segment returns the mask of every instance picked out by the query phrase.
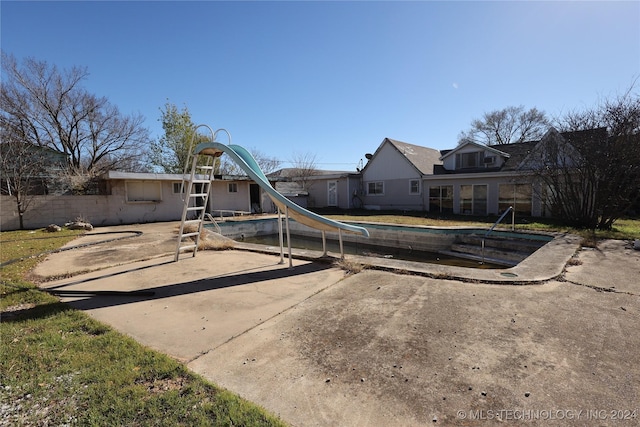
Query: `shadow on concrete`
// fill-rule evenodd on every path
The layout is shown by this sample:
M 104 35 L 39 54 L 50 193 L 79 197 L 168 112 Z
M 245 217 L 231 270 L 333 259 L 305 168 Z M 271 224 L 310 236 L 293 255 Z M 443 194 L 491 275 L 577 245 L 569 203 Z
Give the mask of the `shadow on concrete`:
M 147 301 L 157 300 L 236 286 L 239 286 L 318 272 L 332 268 L 331 265 L 319 263 L 307 263 L 290 269 L 285 267 L 272 270 L 261 271 L 243 270 L 230 275 L 212 277 L 186 282 L 146 288 L 128 293 L 104 293 L 91 289 L 74 289 L 68 291 L 70 296 L 79 296 L 79 291 L 88 293 L 89 297 L 67 303 L 78 310 L 89 310 Z M 133 271 L 154 267 L 159 264 L 153 265 L 79 281 L 59 286 L 54 289 L 85 283 Z M 145 294 L 136 294 L 136 292 L 145 292 Z

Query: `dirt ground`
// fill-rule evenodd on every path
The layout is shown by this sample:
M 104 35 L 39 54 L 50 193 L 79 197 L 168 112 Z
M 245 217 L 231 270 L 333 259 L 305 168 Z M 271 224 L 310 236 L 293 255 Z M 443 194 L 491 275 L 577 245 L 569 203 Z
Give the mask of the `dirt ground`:
M 176 263 L 147 261 L 143 268 L 136 264 L 44 284 L 49 287 L 104 287 L 114 281 L 122 288 L 158 290 L 158 296 L 148 301 L 107 303 L 89 299 L 76 300 L 71 303 L 152 347 L 184 360 L 192 370 L 268 409 L 294 426 L 475 426 L 479 425 L 640 426 L 640 251 L 634 251 L 628 241 L 603 241 L 597 249 L 581 249 L 560 277 L 533 285 L 499 284 L 440 279 L 368 269 L 349 276 L 335 267 L 300 261 L 287 273 L 269 255 L 235 251 L 201 253 L 189 261 Z M 97 264 L 108 262 L 109 251 L 127 251 L 131 261 L 139 248 L 118 249 L 115 242 L 108 247 L 50 257 L 39 270 L 42 275 L 91 263 L 91 251 Z M 209 324 L 201 331 L 192 324 L 204 317 Z M 233 278 L 231 283 L 221 284 L 226 276 Z M 170 249 L 170 238 L 161 238 Z M 166 327 L 158 332 L 158 321 Z

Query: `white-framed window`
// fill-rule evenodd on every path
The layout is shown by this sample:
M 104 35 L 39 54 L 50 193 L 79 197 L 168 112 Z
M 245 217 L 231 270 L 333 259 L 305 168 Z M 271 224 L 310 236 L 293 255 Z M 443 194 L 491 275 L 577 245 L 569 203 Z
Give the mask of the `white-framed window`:
M 233 182 L 229 183 L 228 184 L 228 192 L 231 193 L 237 193 L 238 191 L 238 187 L 237 183 Z
M 456 169 L 460 169 L 475 168 L 483 166 L 484 156 L 484 151 L 476 151 L 478 152 L 456 153 Z
M 125 181 L 126 201 L 129 202 L 160 202 L 162 199 L 162 191 L 161 182 L 157 181 Z
M 384 193 L 384 182 L 382 181 L 378 181 L 376 182 L 369 182 L 367 186 L 367 193 L 370 195 L 383 195 Z
M 417 180 L 410 180 L 409 183 L 409 188 L 410 186 L 409 193 L 412 195 L 418 195 L 421 193 L 420 180 L 415 179 Z

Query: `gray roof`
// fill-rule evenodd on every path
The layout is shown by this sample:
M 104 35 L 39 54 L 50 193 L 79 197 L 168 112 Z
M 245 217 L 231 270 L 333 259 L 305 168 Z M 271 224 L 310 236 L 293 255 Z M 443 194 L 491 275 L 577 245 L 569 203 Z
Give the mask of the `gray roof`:
M 441 153 L 437 150 L 400 141 L 394 140 L 386 137 L 382 145 L 386 142 L 388 142 L 393 146 L 423 175 L 430 175 L 434 173 L 434 166 L 442 163 L 440 159 Z

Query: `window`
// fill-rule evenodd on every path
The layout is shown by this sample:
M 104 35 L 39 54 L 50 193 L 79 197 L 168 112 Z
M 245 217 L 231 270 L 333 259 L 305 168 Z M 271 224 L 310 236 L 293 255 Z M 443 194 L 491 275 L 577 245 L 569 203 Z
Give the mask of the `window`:
M 516 213 L 528 216 L 532 214 L 532 188 L 531 184 L 499 184 L 499 211 L 504 212 L 509 206 L 513 206 Z
M 420 194 L 420 180 L 410 180 L 410 194 Z
M 429 212 L 452 213 L 453 211 L 453 186 L 449 185 L 444 186 L 433 186 L 429 187 Z
M 228 183 L 228 192 L 231 193 L 236 193 L 238 192 L 238 188 L 237 183 Z
M 126 193 L 126 198 L 127 202 L 158 202 L 162 200 L 161 183 L 156 181 L 131 181 L 125 183 Z
M 173 193 L 176 194 L 185 193 L 186 191 L 186 183 L 173 183 Z
M 483 215 L 487 215 L 487 185 L 460 185 L 460 213 L 464 214 Z
M 456 154 L 456 169 L 475 168 L 479 167 L 483 165 L 484 157 L 484 152 L 478 151 L 479 152 L 459 153 Z
M 369 182 L 368 185 L 368 194 L 371 195 L 380 195 L 384 194 L 384 182 L 380 181 L 378 182 Z

